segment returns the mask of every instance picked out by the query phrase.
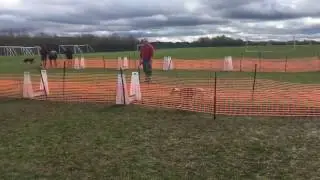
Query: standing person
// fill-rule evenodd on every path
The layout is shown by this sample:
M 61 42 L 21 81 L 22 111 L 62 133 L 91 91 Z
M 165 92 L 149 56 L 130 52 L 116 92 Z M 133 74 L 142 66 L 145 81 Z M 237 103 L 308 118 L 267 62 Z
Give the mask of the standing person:
M 66 48 L 65 54 L 67 59 L 70 60 L 74 59 L 73 58 L 73 53 L 71 49 L 70 48 Z
M 58 56 L 56 51 L 55 50 L 51 50 L 49 53 L 49 57 L 48 55 L 50 62 L 50 66 L 53 67 L 53 63 L 54 61 L 54 65 L 57 69 L 58 64 L 57 66 L 57 56 Z
M 152 60 L 154 53 L 154 49 L 152 45 L 145 39 L 143 39 L 142 42 L 143 44 L 140 49 L 140 56 L 141 60 L 140 65 L 142 64 L 143 66 L 143 70 L 145 74 L 145 82 L 149 82 L 151 81 L 152 71 Z
M 46 48 L 44 47 L 46 46 L 41 46 L 40 52 L 41 58 L 41 65 L 40 66 L 45 69 L 46 69 L 46 65 L 48 52 Z
M 66 48 L 66 51 L 64 52 L 66 56 L 67 60 L 68 66 L 72 66 L 73 53 L 71 49 L 70 48 Z

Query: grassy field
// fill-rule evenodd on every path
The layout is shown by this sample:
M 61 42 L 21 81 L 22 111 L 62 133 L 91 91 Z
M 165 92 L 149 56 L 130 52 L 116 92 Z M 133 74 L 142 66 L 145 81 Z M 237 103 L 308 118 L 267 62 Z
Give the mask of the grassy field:
M 198 48 L 176 49 L 167 49 L 156 51 L 156 58 L 162 58 L 163 56 L 170 55 L 176 58 L 190 59 L 213 58 L 221 58 L 227 55 L 238 56 L 245 51 L 244 47 L 230 47 L 226 48 L 217 47 L 213 48 Z M 23 71 L 28 71 L 34 74 L 39 74 L 39 70 L 38 63 L 31 65 L 22 64 L 22 57 L 0 57 L 0 74 L 9 74 L 6 76 L 17 76 L 22 77 Z M 291 82 L 304 83 L 319 83 L 318 72 L 286 73 L 265 73 L 259 72 L 256 78 L 261 78 Z M 212 78 L 214 72 L 204 71 L 183 71 L 176 70 L 167 72 L 157 71 L 153 73 L 159 76 L 170 77 L 193 78 Z M 318 50 L 318 46 L 297 46 L 296 51 L 290 51 L 290 57 L 307 57 L 315 54 Z M 102 56 L 115 59 L 119 56 L 128 56 L 136 58 L 137 52 L 117 52 L 113 53 L 106 53 L 84 54 L 88 57 L 97 58 L 102 58 Z M 81 71 L 73 70 L 68 70 L 68 75 L 74 74 L 76 77 L 78 73 L 95 74 L 116 74 L 117 72 L 113 70 L 95 69 L 86 69 Z M 232 78 L 243 77 L 248 77 L 252 76 L 252 72 L 245 72 L 241 73 L 237 72 L 228 73 L 218 72 L 219 77 L 228 77 Z M 292 46 L 273 46 L 268 48 L 262 47 L 266 50 L 270 50 L 270 48 L 274 48 L 274 51 L 281 49 L 284 53 L 287 48 L 289 51 Z M 62 69 L 58 69 L 54 70 L 49 70 L 48 72 L 58 78 L 62 73 Z M 255 54 L 253 53 L 248 53 L 244 54 L 249 56 Z M 280 53 L 268 53 L 275 55 Z
M 280 59 L 284 59 L 287 55 L 288 58 L 315 57 L 320 53 L 320 46 L 316 45 L 310 46 L 297 46 L 294 50 L 292 46 L 277 46 L 272 46 L 249 47 L 247 50 L 246 47 L 213 47 L 191 48 L 169 49 L 161 49 L 157 50 L 155 55 L 155 59 L 163 59 L 164 56 L 171 56 L 178 59 L 220 59 L 226 56 L 241 57 L 252 57 L 254 58 L 259 57 L 259 51 L 263 51 L 262 56 L 264 58 Z M 84 54 L 86 58 L 102 58 L 103 56 L 107 59 L 117 59 L 117 57 L 121 57 L 126 56 L 132 59 L 137 59 L 139 55 L 137 51 L 125 51 L 121 52 L 113 52 Z M 0 57 L 0 60 L 18 60 L 20 62 L 21 57 Z M 263 52 L 264 51 L 271 51 L 269 52 Z
M 257 72 L 256 79 L 266 79 L 279 81 L 284 82 L 309 84 L 310 83 L 320 83 L 319 72 L 266 72 Z M 153 74 L 155 78 L 171 78 L 179 84 L 179 80 L 183 81 L 187 83 L 189 79 L 192 83 L 192 80 L 200 80 L 204 81 L 209 80 L 214 78 L 215 71 L 185 70 L 174 70 L 170 71 L 154 70 Z M 8 65 L 13 68 L 6 68 L 3 66 L 0 67 L 0 74 L 4 74 L 0 78 L 16 78 L 23 78 L 23 72 L 26 71 L 30 72 L 33 77 L 39 78 L 40 74 L 38 65 L 24 65 L 18 66 Z M 66 76 L 70 79 L 71 78 L 79 79 L 80 74 L 86 77 L 99 77 L 104 76 L 112 78 L 112 77 L 116 78 L 118 70 L 110 69 L 90 69 L 88 68 L 83 70 L 68 69 L 66 72 Z M 235 79 L 240 78 L 254 78 L 254 72 L 216 72 L 217 78 L 231 78 Z M 48 69 L 47 71 L 50 79 L 56 79 L 58 80 L 63 78 L 63 69 Z M 125 75 L 130 76 L 132 72 L 138 70 L 125 70 Z
M 291 179 L 317 179 L 320 175 L 319 167 L 320 121 L 310 118 L 228 117 L 220 116 L 214 121 L 212 115 L 171 110 L 144 108 L 136 106 L 116 107 L 103 104 L 85 104 L 63 103 L 44 101 L 10 100 L 0 99 L 0 116 L 1 120 L 0 137 L 0 179 L 158 179 Z M 191 49 L 173 49 L 157 51 L 156 58 L 167 56 L 184 59 L 221 58 L 227 55 L 240 56 L 244 48 L 193 48 Z M 22 57 L 0 57 L 0 70 L 1 78 L 23 78 L 23 71 L 30 71 L 34 77 L 39 75 L 39 64 L 27 65 L 21 63 Z M 319 72 L 289 73 L 282 73 L 258 73 L 256 78 L 298 83 L 320 83 Z M 177 70 L 164 72 L 159 70 L 154 72 L 155 77 L 172 79 L 178 83 L 186 83 L 194 79 L 209 80 L 214 78 L 214 72 L 208 71 L 195 71 Z M 76 70 L 68 69 L 67 77 L 79 79 L 80 74 L 84 74 L 89 77 L 115 77 L 118 71 L 109 69 L 92 69 Z M 318 49 L 317 45 L 312 47 L 300 47 L 289 55 L 295 58 L 313 56 Z M 217 78 L 244 78 L 253 77 L 253 72 L 217 72 Z M 137 53 L 130 52 L 106 53 L 86 54 L 87 57 L 96 57 L 116 58 L 120 56 L 137 57 Z M 49 79 L 62 79 L 62 69 L 48 69 Z M 279 52 L 273 54 L 275 58 L 280 58 L 284 55 Z M 274 50 L 284 49 L 282 53 L 291 48 L 283 46 Z M 253 56 L 255 53 L 247 53 L 246 56 Z M 131 74 L 131 69 L 126 74 Z
M 253 47 L 247 50 L 254 52 L 246 52 L 246 47 L 219 47 L 197 48 L 192 48 L 170 49 L 161 49 L 156 51 L 155 58 L 157 59 L 161 59 L 165 56 L 171 56 L 178 59 L 220 59 L 226 56 L 240 57 L 244 56 L 245 57 L 259 57 L 259 51 L 273 51 L 269 52 L 262 53 L 262 58 L 283 59 L 286 57 L 291 58 L 312 57 L 317 56 L 320 51 L 320 46 L 298 46 L 294 51 L 291 46 L 273 46 L 271 47 L 257 47 L 259 48 Z M 88 54 L 87 57 L 103 56 L 106 58 L 112 58 L 114 59 L 120 56 L 127 56 L 134 59 L 138 58 L 138 52 L 115 52 L 113 53 L 106 53 Z
M 262 79 L 273 80 L 283 82 L 295 83 L 310 84 L 316 84 L 320 83 L 319 72 L 286 72 L 288 73 L 280 72 L 258 72 L 256 76 L 257 80 Z M 168 71 L 154 70 L 153 75 L 155 79 L 160 78 L 170 78 L 178 84 L 181 82 L 188 83 L 188 82 L 192 83 L 194 79 L 195 80 L 208 81 L 213 79 L 216 73 L 212 71 L 193 71 L 180 70 Z M 77 70 L 71 69 L 66 71 L 66 75 L 68 79 L 73 79 L 80 80 L 78 76 L 97 78 L 105 76 L 106 77 L 102 79 L 108 78 L 112 78 L 116 79 L 119 72 L 118 70 L 106 69 L 93 69 Z M 225 78 L 237 79 L 240 78 L 254 78 L 254 72 L 216 72 L 217 77 L 218 79 Z M 17 71 L 11 71 L 7 69 L 0 69 L 0 73 L 4 74 L 0 78 L 11 79 L 23 79 L 23 71 L 19 69 L 14 69 Z M 50 69 L 47 71 L 50 79 L 62 80 L 63 76 L 63 72 L 62 69 Z M 32 78 L 40 78 L 39 68 L 36 67 L 25 70 L 31 72 Z M 132 72 L 137 70 L 126 70 L 124 72 L 129 78 Z
M 0 178 L 4 180 L 9 179 L 170 179 L 292 179 L 317 179 L 320 174 L 319 168 L 320 121 L 304 118 L 299 119 L 279 118 L 237 117 L 219 117 L 215 122 L 210 115 L 168 110 L 150 109 L 130 106 L 124 107 L 110 107 L 105 105 L 56 103 L 52 102 L 12 100 L 10 101 L 0 101 L 0 114 L 1 120 L 0 137 Z

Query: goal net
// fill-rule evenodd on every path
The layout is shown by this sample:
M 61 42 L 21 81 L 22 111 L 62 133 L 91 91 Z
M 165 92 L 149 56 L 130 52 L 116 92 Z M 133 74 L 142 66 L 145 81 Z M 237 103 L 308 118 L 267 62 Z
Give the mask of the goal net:
M 0 46 L 0 55 L 3 56 L 36 56 L 40 55 L 40 47 L 38 46 L 31 47 L 17 46 Z
M 94 50 L 90 45 L 86 44 L 82 45 L 59 45 L 59 54 L 63 54 L 67 49 L 68 48 L 75 54 L 79 54 L 81 55 L 85 53 L 93 53 L 94 51 Z

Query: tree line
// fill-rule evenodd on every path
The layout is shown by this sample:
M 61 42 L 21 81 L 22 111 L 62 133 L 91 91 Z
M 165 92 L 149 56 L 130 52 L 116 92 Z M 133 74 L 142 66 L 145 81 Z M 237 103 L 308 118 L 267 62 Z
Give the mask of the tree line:
M 69 44 L 88 44 L 97 52 L 120 51 L 128 51 L 137 50 L 137 45 L 139 44 L 139 40 L 132 36 L 122 36 L 114 35 L 99 37 L 101 36 L 88 35 L 84 35 L 69 37 L 64 37 L 53 35 L 48 35 L 43 33 L 36 36 L 20 35 L 11 35 L 13 34 L 0 35 L 0 46 L 27 46 L 27 47 L 44 45 L 48 48 L 58 50 L 58 45 Z M 203 37 L 195 41 L 191 42 L 152 42 L 156 49 L 173 48 L 202 47 L 211 47 L 234 46 L 245 46 L 247 42 L 240 39 L 234 39 L 223 35 L 211 38 Z M 284 41 L 280 42 L 264 41 L 260 41 L 258 42 L 248 42 L 248 46 L 249 45 L 266 45 L 270 44 L 275 45 L 284 45 L 288 44 L 293 45 L 293 41 L 289 42 Z M 319 44 L 319 42 L 313 41 L 297 41 L 296 44 L 299 45 L 315 44 Z

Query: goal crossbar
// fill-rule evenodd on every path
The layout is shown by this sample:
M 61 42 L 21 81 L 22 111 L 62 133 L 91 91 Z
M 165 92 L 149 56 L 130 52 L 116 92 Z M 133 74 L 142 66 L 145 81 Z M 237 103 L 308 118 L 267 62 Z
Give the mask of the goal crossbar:
M 80 54 L 87 53 L 91 52 L 90 53 L 94 52 L 94 49 L 88 44 L 80 44 L 82 45 L 74 44 L 61 44 L 63 45 L 59 45 L 59 54 L 63 54 L 66 49 L 67 48 L 71 48 L 74 54 Z

